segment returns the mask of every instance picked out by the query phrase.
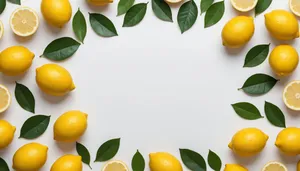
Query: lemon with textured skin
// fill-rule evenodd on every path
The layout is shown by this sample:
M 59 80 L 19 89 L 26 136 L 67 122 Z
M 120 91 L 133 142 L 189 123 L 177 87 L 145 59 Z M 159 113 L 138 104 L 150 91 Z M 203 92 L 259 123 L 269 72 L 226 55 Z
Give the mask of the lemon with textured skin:
M 257 154 L 262 151 L 265 146 L 267 141 L 269 137 L 265 133 L 260 130 L 256 128 L 246 128 L 239 131 L 233 136 L 231 141 L 228 146 L 234 152 L 238 155 L 244 157 L 248 157 L 253 156 Z
M 183 171 L 182 166 L 177 158 L 170 154 L 165 152 L 156 152 L 158 153 L 153 153 L 149 154 L 150 160 L 149 166 L 151 171 Z
M 289 45 L 280 45 L 276 47 L 275 47 L 271 53 L 269 59 L 269 63 L 273 71 L 279 76 L 286 76 L 290 74 L 297 68 L 299 60 L 299 56 L 296 50 L 296 49 Z
M 14 135 L 16 128 L 13 126 L 8 122 L 4 120 L 0 120 L 0 149 L 2 149 L 8 146 L 12 141 L 14 137 Z
M 47 94 L 55 96 L 61 96 L 65 95 L 71 91 L 75 89 L 75 85 L 71 76 L 69 72 L 64 68 L 56 64 L 46 64 L 36 69 L 36 81 L 40 89 Z
M 54 139 L 58 141 L 67 142 L 74 142 L 78 139 L 83 135 L 87 127 L 87 119 L 88 115 L 87 114 L 77 110 L 72 110 L 74 111 L 69 111 L 61 115 L 56 121 L 54 125 Z
M 41 11 L 45 19 L 50 25 L 61 28 L 62 27 L 71 19 L 72 13 L 72 8 L 70 3 L 69 0 L 42 0 L 41 5 Z
M 0 84 L 0 113 L 5 112 L 9 107 L 11 103 L 11 95 L 8 89 L 8 88 L 3 85 Z
M 103 6 L 108 4 L 113 3 L 113 0 L 87 0 L 89 4 L 90 3 L 92 5 L 99 6 Z
M 29 69 L 32 64 L 32 61 L 35 55 L 29 50 L 25 47 L 21 46 L 12 46 L 2 51 L 0 55 L 0 72 L 1 72 L 6 75 L 11 76 L 15 76 L 20 75 L 24 73 Z
M 277 136 L 275 144 L 283 153 L 290 156 L 294 156 L 300 154 L 300 129 L 295 127 L 290 127 L 282 130 Z
M 297 20 L 295 16 L 289 12 L 284 10 L 273 10 L 272 12 L 265 14 L 265 24 L 267 29 L 271 35 L 277 39 L 282 40 L 291 40 L 299 37 L 299 25 Z
M 247 171 L 249 170 L 244 167 L 240 165 L 236 164 L 226 164 L 224 170 L 225 171 Z
M 50 171 L 82 171 L 82 165 L 81 156 L 73 155 L 65 155 L 56 160 L 52 166 Z
M 47 159 L 47 157 L 48 147 L 40 144 L 38 143 L 30 143 L 23 146 L 16 151 L 13 157 L 13 168 L 18 171 L 37 171 L 41 168 L 42 168 L 45 163 Z

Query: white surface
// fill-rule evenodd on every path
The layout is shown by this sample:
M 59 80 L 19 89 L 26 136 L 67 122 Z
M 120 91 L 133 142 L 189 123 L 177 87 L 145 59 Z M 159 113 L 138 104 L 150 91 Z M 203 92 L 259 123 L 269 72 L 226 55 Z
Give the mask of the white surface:
M 224 16 L 218 24 L 204 30 L 204 15 L 198 17 L 196 24 L 187 33 L 181 34 L 176 21 L 178 6 L 172 6 L 174 23 L 163 22 L 154 16 L 149 2 L 147 13 L 143 21 L 135 27 L 129 28 L 122 28 L 123 16 L 116 17 L 117 9 L 117 1 L 105 8 L 97 8 L 89 7 L 84 0 L 71 0 L 74 14 L 79 6 L 88 21 L 88 12 L 98 12 L 106 15 L 113 21 L 120 36 L 109 38 L 97 37 L 88 23 L 88 32 L 85 42 L 74 56 L 59 64 L 68 69 L 73 76 L 77 89 L 65 98 L 55 98 L 44 95 L 38 88 L 35 82 L 35 68 L 51 61 L 38 57 L 52 40 L 64 36 L 74 37 L 70 21 L 63 30 L 52 29 L 45 23 L 39 10 L 40 0 L 24 0 L 23 4 L 37 10 L 41 19 L 41 25 L 36 35 L 31 40 L 22 40 L 14 36 L 8 24 L 9 16 L 17 6 L 9 4 L 0 18 L 5 24 L 5 34 L 0 44 L 1 50 L 10 46 L 20 44 L 26 46 L 36 54 L 33 64 L 28 73 L 21 77 L 13 78 L 0 75 L 0 83 L 6 85 L 13 94 L 16 81 L 26 85 L 31 89 L 36 99 L 36 114 L 51 114 L 51 122 L 48 129 L 44 135 L 34 141 L 45 144 L 49 146 L 48 160 L 41 171 L 48 171 L 55 160 L 62 155 L 69 153 L 76 154 L 75 144 L 59 144 L 52 140 L 52 129 L 54 121 L 63 113 L 69 110 L 78 109 L 89 114 L 89 126 L 83 138 L 79 141 L 89 148 L 93 162 L 98 147 L 107 140 L 112 138 L 121 137 L 121 147 L 115 159 L 124 160 L 129 166 L 133 154 L 139 149 L 148 163 L 148 153 L 159 151 L 171 152 L 179 158 L 178 148 L 188 148 L 196 151 L 206 158 L 209 148 L 218 153 L 224 163 L 239 163 L 245 165 L 251 171 L 259 171 L 265 163 L 275 160 L 285 163 L 291 171 L 295 169 L 296 163 L 299 158 L 282 156 L 274 145 L 277 134 L 281 129 L 273 126 L 265 119 L 253 121 L 243 120 L 235 114 L 230 104 L 242 101 L 247 101 L 256 105 L 263 115 L 264 100 L 269 101 L 279 106 L 285 113 L 287 126 L 299 126 L 300 119 L 298 115 L 287 110 L 280 98 L 284 87 L 290 80 L 299 79 L 299 67 L 291 77 L 282 79 L 268 94 L 257 97 L 251 97 L 237 90 L 251 74 L 260 72 L 273 75 L 267 61 L 258 67 L 249 69 L 242 68 L 245 55 L 249 49 L 255 45 L 265 43 L 271 43 L 271 49 L 279 43 L 268 35 L 264 25 L 264 16 L 260 15 L 255 18 L 256 31 L 251 41 L 242 49 L 234 52 L 226 50 L 221 43 L 220 34 L 223 26 L 232 17 L 239 14 L 232 9 L 229 1 L 226 1 L 226 11 Z M 234 156 L 227 146 L 233 134 L 244 127 L 258 127 L 270 136 L 267 146 L 260 155 L 248 159 L 244 159 Z M 11 165 L 11 160 L 14 153 L 20 146 L 31 141 L 17 138 L 22 124 L 31 114 L 23 110 L 13 97 L 11 108 L 4 114 L 0 115 L 0 119 L 5 119 L 16 125 L 17 129 L 13 143 L 6 149 L 0 151 L 0 155 Z M 267 11 L 280 8 L 288 10 L 288 2 L 284 0 L 275 0 Z M 100 170 L 102 163 L 92 163 L 93 170 Z M 298 40 L 290 43 L 299 48 Z M 84 164 L 85 171 L 90 169 Z M 138 3 L 147 1 L 137 0 Z

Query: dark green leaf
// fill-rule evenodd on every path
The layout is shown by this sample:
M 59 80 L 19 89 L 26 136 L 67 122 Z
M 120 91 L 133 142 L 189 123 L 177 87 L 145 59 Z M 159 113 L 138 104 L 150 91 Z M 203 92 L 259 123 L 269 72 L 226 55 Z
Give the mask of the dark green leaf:
M 118 34 L 113 23 L 105 16 L 101 14 L 94 13 L 90 13 L 90 22 L 93 29 L 97 34 L 104 37 L 108 37 L 117 36 Z
M 270 44 L 261 44 L 263 45 L 258 45 L 254 47 L 247 53 L 244 64 L 244 67 L 254 67 L 259 65 L 264 62 L 267 57 L 269 53 L 269 48 Z
M 188 149 L 180 149 L 180 152 L 181 158 L 185 166 L 191 170 L 196 171 L 206 171 L 206 163 L 204 159 L 200 154 Z
M 0 171 L 10 171 L 8 166 L 5 160 L 0 157 Z
M 285 122 L 285 118 L 283 112 L 275 105 L 271 103 L 267 102 L 265 102 L 265 104 L 264 108 L 266 116 L 270 123 L 274 125 L 275 126 L 280 127 L 284 127 L 284 128 L 286 127 Z
M 201 0 L 200 8 L 201 10 L 201 14 L 207 11 L 209 7 L 213 4 L 214 0 Z
M 177 19 L 181 32 L 182 33 L 183 33 L 188 30 L 193 26 L 196 21 L 198 14 L 198 10 L 197 6 L 194 1 L 195 0 L 190 0 L 186 2 L 185 2 L 180 8 L 178 12 Z
M 155 15 L 160 19 L 164 21 L 166 21 L 173 22 L 172 18 L 172 14 L 170 6 L 163 0 L 152 0 L 152 9 Z
M 86 21 L 84 16 L 80 10 L 79 8 L 78 10 L 74 16 L 72 24 L 73 28 L 73 30 L 78 40 L 83 43 L 87 32 L 87 28 Z
M 260 113 L 258 109 L 252 104 L 247 102 L 239 102 L 241 103 L 232 104 L 232 106 L 237 114 L 241 117 L 245 119 L 252 120 L 257 120 L 255 119 L 263 118 Z
M 255 8 L 255 14 L 256 16 L 262 13 L 271 5 L 272 1 L 273 0 L 258 0 L 258 2 Z
M 118 16 L 121 15 L 125 14 L 130 8 L 133 4 L 134 4 L 135 0 L 120 0 L 118 4 L 118 14 L 117 14 Z
M 219 22 L 223 16 L 225 11 L 225 8 L 224 1 L 219 1 L 221 2 L 217 2 L 210 6 L 206 12 L 205 17 L 205 28 L 212 26 Z
M 147 10 L 147 4 L 149 3 L 140 3 L 131 7 L 127 12 L 124 19 L 123 26 L 124 27 L 131 27 L 136 25 L 141 22 L 145 15 Z
M 97 153 L 96 157 L 95 162 L 98 161 L 100 162 L 109 160 L 115 156 L 119 149 L 120 143 L 120 138 L 116 138 L 118 139 L 112 139 L 102 144 L 99 148 L 97 152 Z
M 264 74 L 255 74 L 253 75 L 247 79 L 242 88 L 238 89 L 240 90 L 241 89 L 245 92 L 252 95 L 261 95 L 266 93 L 270 91 L 274 86 L 277 82 L 278 80 L 268 75 Z
M 133 157 L 132 160 L 131 164 L 132 168 L 133 171 L 144 171 L 145 167 L 145 161 L 143 157 L 139 151 L 137 149 L 137 151 Z
M 0 14 L 2 14 L 6 6 L 6 0 L 0 0 Z
M 21 0 L 8 0 L 9 2 L 14 4 L 21 5 Z
M 23 109 L 32 113 L 35 113 L 35 99 L 33 95 L 29 89 L 24 85 L 20 84 L 16 82 L 15 93 L 15 97 L 18 103 Z
M 45 132 L 48 127 L 50 120 L 50 116 L 40 115 L 35 115 L 37 116 L 33 116 L 26 120 L 21 129 L 20 138 L 30 139 L 34 139 L 40 136 Z
M 60 38 L 53 41 L 48 45 L 44 51 L 42 56 L 51 60 L 57 61 L 61 61 L 66 59 L 72 56 L 78 49 L 80 45 L 77 41 L 69 37 L 62 37 L 64 38 Z
M 90 154 L 88 150 L 85 146 L 80 143 L 76 142 L 76 150 L 78 154 L 82 157 L 82 162 L 86 164 L 91 168 L 89 169 L 92 169 L 90 165 Z
M 208 163 L 211 168 L 215 171 L 220 171 L 222 166 L 222 162 L 218 155 L 212 151 L 210 150 L 209 149 L 208 159 Z

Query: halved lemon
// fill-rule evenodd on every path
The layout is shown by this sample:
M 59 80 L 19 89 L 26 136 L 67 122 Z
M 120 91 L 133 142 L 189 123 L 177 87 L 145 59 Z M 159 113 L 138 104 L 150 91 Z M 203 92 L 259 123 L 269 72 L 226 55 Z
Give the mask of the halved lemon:
M 291 10 L 295 15 L 300 17 L 300 0 L 290 0 L 289 2 L 289 6 Z
M 106 163 L 102 170 L 103 171 L 129 171 L 128 167 L 127 166 L 124 162 L 120 161 L 112 161 L 107 163 Z
M 184 1 L 182 0 L 166 0 L 164 1 L 172 4 L 178 3 Z
M 0 113 L 1 113 L 7 110 L 10 105 L 11 101 L 11 96 L 7 88 L 4 86 L 0 84 Z
M 262 170 L 263 171 L 286 171 L 288 170 L 285 165 L 279 162 L 270 162 L 266 164 Z
M 231 0 L 231 3 L 234 8 L 239 11 L 243 12 L 247 12 L 253 9 L 254 9 L 257 4 L 258 0 Z
M 4 26 L 1 20 L 0 23 L 0 39 L 1 39 L 4 33 Z
M 283 92 L 283 99 L 286 106 L 291 109 L 296 111 L 300 111 L 300 81 L 294 81 L 290 83 L 285 87 L 285 88 Z
M 10 25 L 14 33 L 19 36 L 25 37 L 33 35 L 37 30 L 39 25 L 39 18 L 36 12 L 32 9 L 28 7 L 19 7 L 21 8 L 17 8 L 12 14 L 10 18 Z

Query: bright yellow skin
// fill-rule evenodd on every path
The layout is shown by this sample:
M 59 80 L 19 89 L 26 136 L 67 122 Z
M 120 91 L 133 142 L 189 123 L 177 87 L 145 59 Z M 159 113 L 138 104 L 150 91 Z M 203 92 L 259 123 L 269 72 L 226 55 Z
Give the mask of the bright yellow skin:
M 1 72 L 6 75 L 11 76 L 15 76 L 20 75 L 26 72 L 30 67 L 32 63 L 32 61 L 35 55 L 25 47 L 21 46 L 12 46 L 2 51 L 0 55 L 0 72 Z
M 226 164 L 225 167 L 224 171 L 248 171 L 248 169 L 240 165 L 236 164 Z
M 72 8 L 70 3 L 69 0 L 42 0 L 41 7 L 41 11 L 45 19 L 50 25 L 61 28 L 62 27 L 71 19 L 72 13 Z
M 47 159 L 47 155 L 48 147 L 37 143 L 30 143 L 23 146 L 17 150 L 13 157 L 13 168 L 17 171 L 37 171 L 41 168 L 42 168 L 45 163 Z
M 277 39 L 282 40 L 291 40 L 299 37 L 299 25 L 297 20 L 295 16 L 291 13 L 287 11 L 283 10 L 273 10 L 272 12 L 265 14 L 265 23 L 266 27 L 271 35 Z
M 300 154 L 300 128 L 293 127 L 289 127 L 282 130 L 277 136 L 275 144 L 283 153 L 290 156 L 294 156 Z
M 82 171 L 82 165 L 81 156 L 73 155 L 65 155 L 56 160 L 52 166 L 50 171 Z
M 246 44 L 252 37 L 254 33 L 255 29 L 254 23 L 252 17 L 242 16 L 237 16 L 229 21 L 224 27 L 222 31 L 222 37 L 223 45 L 230 48 L 238 48 Z
M 84 133 L 87 127 L 87 119 L 88 115 L 82 112 L 74 110 L 75 111 L 69 111 L 61 115 L 56 121 L 54 125 L 54 138 L 56 141 L 69 142 L 74 142 L 80 138 Z
M 12 141 L 14 137 L 14 135 L 16 128 L 13 126 L 8 122 L 4 120 L 0 120 L 0 149 L 2 149 L 8 146 Z
M 36 69 L 36 81 L 40 89 L 47 94 L 54 96 L 63 96 L 75 89 L 75 84 L 74 86 L 73 80 L 69 72 L 64 68 L 56 64 L 46 64 Z
M 296 49 L 289 45 L 280 45 L 276 47 L 275 47 L 271 53 L 269 59 L 269 63 L 274 72 L 279 76 L 286 76 L 290 74 L 297 68 L 299 60 L 299 56 L 297 51 L 296 50 Z
M 99 6 L 103 6 L 113 2 L 113 0 L 86 0 L 92 5 Z
M 149 166 L 151 171 L 183 171 L 182 166 L 178 159 L 176 158 L 172 155 L 168 153 L 164 152 L 159 152 L 157 153 L 153 153 L 149 154 L 150 160 Z
M 228 146 L 234 152 L 238 155 L 244 157 L 248 157 L 253 156 L 257 154 L 262 151 L 265 146 L 267 141 L 269 137 L 264 133 L 260 130 L 256 128 L 246 128 L 237 132 L 233 137 L 231 141 Z

